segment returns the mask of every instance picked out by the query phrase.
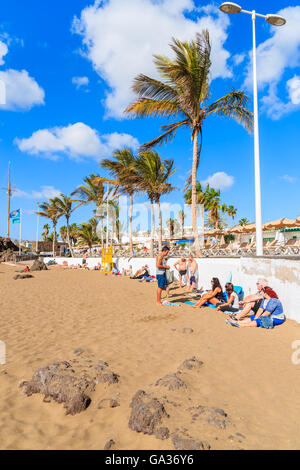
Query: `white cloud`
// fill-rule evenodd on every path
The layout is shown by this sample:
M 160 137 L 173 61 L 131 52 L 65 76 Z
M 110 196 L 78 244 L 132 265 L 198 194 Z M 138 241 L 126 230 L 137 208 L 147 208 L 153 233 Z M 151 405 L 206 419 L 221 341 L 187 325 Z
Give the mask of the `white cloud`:
M 201 185 L 205 185 L 209 184 L 212 188 L 217 189 L 219 189 L 225 191 L 231 188 L 233 185 L 235 181 L 234 177 L 229 175 L 224 172 L 216 172 L 216 173 L 208 177 L 205 181 L 201 181 Z
M 3 65 L 4 63 L 3 57 L 8 53 L 8 48 L 6 44 L 4 42 L 0 41 L 0 65 Z
M 272 36 L 257 47 L 257 64 L 258 84 L 261 89 L 267 88 L 267 94 L 263 99 L 263 109 L 270 118 L 278 119 L 283 115 L 294 110 L 299 103 L 295 103 L 292 99 L 295 95 L 295 93 L 290 94 L 290 79 L 287 83 L 288 95 L 289 100 L 285 102 L 280 98 L 278 88 L 286 73 L 290 70 L 299 67 L 300 63 L 300 30 L 299 26 L 300 20 L 300 6 L 284 8 L 277 13 L 284 17 L 287 21 L 286 25 L 282 27 L 270 27 Z M 248 66 L 246 79 L 244 84 L 248 89 L 252 89 L 252 66 L 250 60 Z M 252 50 L 249 56 L 252 57 Z
M 36 191 L 34 190 L 30 192 L 22 191 L 23 190 L 18 190 L 14 193 L 13 197 L 20 198 L 33 199 L 37 200 L 48 199 L 60 196 L 61 192 L 60 190 L 56 189 L 52 186 L 46 186 L 42 186 L 41 187 L 40 191 Z
M 299 105 L 300 103 L 300 76 L 295 76 L 287 82 L 287 86 L 290 99 L 291 103 L 295 105 Z
M 6 100 L 5 104 L 0 104 L 0 110 L 2 109 L 15 111 L 22 110 L 30 110 L 33 106 L 44 104 L 44 99 L 45 95 L 44 91 L 33 78 L 29 76 L 28 72 L 24 70 L 20 71 L 10 69 L 5 71 L 0 71 L 0 82 L 4 83 L 6 94 Z
M 153 54 L 165 54 L 170 55 L 171 51 L 169 46 L 172 36 L 186 41 L 194 38 L 196 33 L 204 29 L 209 29 L 212 43 L 212 78 L 223 77 L 229 77 L 233 74 L 227 65 L 227 60 L 231 54 L 222 47 L 227 37 L 227 28 L 230 22 L 228 15 L 224 15 L 215 7 L 196 8 L 194 0 L 126 0 L 96 1 L 93 6 L 86 7 L 81 13 L 80 18 L 75 18 L 73 24 L 73 31 L 81 35 L 86 57 L 91 61 L 95 70 L 107 84 L 109 88 L 104 102 L 108 116 L 119 118 L 124 117 L 123 112 L 133 97 L 131 87 L 134 77 L 140 72 L 157 78 L 157 74 L 153 61 Z M 188 10 L 193 12 L 193 19 L 184 15 Z
M 79 122 L 65 127 L 57 127 L 50 129 L 39 130 L 33 133 L 32 137 L 25 139 L 15 139 L 16 144 L 22 152 L 45 157 L 50 159 L 57 158 L 56 153 L 68 155 L 71 159 L 79 160 L 82 158 L 92 158 L 96 160 L 105 157 L 110 156 L 113 150 L 124 146 L 129 147 L 135 150 L 139 147 L 139 143 L 137 139 L 128 134 L 122 133 L 115 133 L 99 135 L 97 131 L 83 123 Z
M 287 174 L 286 174 L 282 176 L 281 179 L 289 183 L 293 183 L 296 182 L 297 178 L 289 175 Z
M 88 77 L 84 77 L 86 76 L 82 77 L 74 77 L 72 78 L 72 82 L 76 87 L 78 89 L 83 86 L 87 86 L 89 84 L 89 80 Z
M 237 54 L 232 57 L 233 61 L 236 66 L 240 65 L 245 59 L 246 58 L 246 54 L 244 53 L 240 53 L 242 54 Z

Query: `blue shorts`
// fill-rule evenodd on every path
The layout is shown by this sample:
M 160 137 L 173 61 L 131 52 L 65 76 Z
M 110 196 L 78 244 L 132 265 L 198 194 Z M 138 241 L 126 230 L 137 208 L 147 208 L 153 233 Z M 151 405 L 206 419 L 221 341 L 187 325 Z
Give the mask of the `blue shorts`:
M 166 289 L 167 285 L 167 282 L 166 275 L 164 272 L 164 274 L 160 274 L 156 275 L 156 277 L 158 284 L 158 288 L 162 289 Z
M 282 325 L 280 324 L 284 323 L 285 319 L 283 319 L 273 318 L 269 316 L 265 317 L 261 317 L 257 319 L 255 319 L 255 315 L 250 317 L 250 318 L 252 321 L 256 321 L 257 327 L 265 328 L 270 329 L 274 327 L 275 326 Z
M 190 286 L 191 284 L 191 287 L 194 282 L 196 285 L 196 280 L 195 276 L 191 276 L 190 279 Z

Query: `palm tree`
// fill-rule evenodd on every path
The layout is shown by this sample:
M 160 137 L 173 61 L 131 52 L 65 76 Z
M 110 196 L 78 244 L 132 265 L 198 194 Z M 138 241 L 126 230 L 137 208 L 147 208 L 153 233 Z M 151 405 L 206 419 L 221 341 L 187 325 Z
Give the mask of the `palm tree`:
M 78 227 L 76 223 L 74 223 L 70 225 L 69 229 L 70 239 L 73 247 L 77 242 L 77 233 Z
M 166 221 L 166 224 L 169 230 L 169 239 L 171 243 L 171 239 L 174 238 L 175 232 L 177 232 L 179 227 L 177 220 L 171 218 Z
M 204 30 L 201 34 L 196 34 L 196 39 L 190 42 L 182 42 L 173 38 L 171 47 L 176 58 L 170 58 L 163 56 L 154 56 L 157 69 L 161 77 L 160 81 L 141 74 L 134 79 L 133 90 L 137 95 L 139 99 L 128 106 L 125 112 L 137 118 L 154 116 L 165 117 L 174 119 L 180 116 L 181 120 L 162 126 L 163 133 L 158 137 L 142 146 L 143 150 L 151 148 L 159 144 L 165 143 L 173 138 L 179 128 L 189 128 L 191 132 L 191 137 L 193 144 L 193 161 L 191 174 L 188 180 L 186 189 L 192 184 L 192 221 L 196 250 L 199 246 L 197 227 L 196 202 L 196 191 L 197 171 L 199 164 L 202 145 L 202 127 L 205 119 L 214 114 L 223 117 L 232 117 L 245 126 L 247 130 L 252 131 L 253 125 L 253 116 L 247 107 L 249 99 L 244 92 L 234 90 L 210 104 L 208 100 L 212 94 L 210 81 L 211 55 L 211 47 L 208 30 Z
M 82 223 L 77 229 L 78 244 L 82 246 L 88 245 L 90 252 L 93 245 L 93 243 L 97 243 L 99 240 L 97 236 L 94 231 L 92 224 L 86 223 Z
M 221 204 L 220 194 L 220 190 L 216 191 L 215 189 L 211 188 L 208 194 L 207 207 L 209 211 L 209 224 L 214 225 L 215 229 L 220 229 L 226 225 L 225 221 L 221 219 L 220 212 L 224 213 L 223 214 L 227 212 L 227 207 L 225 204 Z
M 79 199 L 71 199 L 82 204 L 94 203 L 96 205 L 96 209 L 101 221 L 101 240 L 102 248 L 104 247 L 103 228 L 103 220 L 105 216 L 104 211 L 101 211 L 104 201 L 105 192 L 104 185 L 104 179 L 94 174 L 90 174 L 88 177 L 84 178 L 84 183 L 76 188 L 71 194 L 72 197 L 78 195 Z
M 123 148 L 123 149 L 113 151 L 113 159 L 104 159 L 100 164 L 101 167 L 106 169 L 115 179 L 114 181 L 116 189 L 115 190 L 115 194 L 124 194 L 129 195 L 130 200 L 129 221 L 129 233 L 130 253 L 132 257 L 133 255 L 132 228 L 133 208 L 133 196 L 136 191 L 137 193 L 137 175 L 135 169 L 136 158 L 133 153 L 129 148 Z
M 230 205 L 227 210 L 228 215 L 232 218 L 233 222 L 233 227 L 234 225 L 234 220 L 237 213 L 237 209 L 234 206 Z
M 67 225 L 66 230 L 66 236 L 70 252 L 72 257 L 73 257 L 73 252 L 70 237 L 69 223 L 71 215 L 74 210 L 81 205 L 81 201 L 75 208 L 72 209 L 73 198 L 72 200 L 71 197 L 65 195 L 61 193 L 60 197 L 56 197 L 55 199 L 55 203 L 60 212 L 62 216 L 65 216 Z
M 178 212 L 177 216 L 180 222 L 181 228 L 181 236 L 183 239 L 184 235 L 184 226 L 185 218 L 185 214 L 183 210 L 182 210 Z
M 61 226 L 60 229 L 59 233 L 60 233 L 61 238 L 63 242 L 64 244 L 67 239 L 67 227 L 65 226 Z
M 47 218 L 51 220 L 53 225 L 53 246 L 52 244 L 53 257 L 55 257 L 56 234 L 56 228 L 58 220 L 61 216 L 62 214 L 56 204 L 56 198 L 52 199 L 50 199 L 48 203 L 47 201 L 39 205 L 40 211 L 37 212 L 37 214 L 43 217 Z
M 151 245 L 150 252 L 150 256 L 153 257 L 153 252 L 155 224 L 154 202 L 157 206 L 159 223 L 159 234 L 158 239 L 160 251 L 162 248 L 162 217 L 160 205 L 160 199 L 163 194 L 168 194 L 175 189 L 168 181 L 175 171 L 174 166 L 174 160 L 162 160 L 158 152 L 149 150 L 140 153 L 136 159 L 135 166 L 138 176 L 138 184 L 140 190 L 147 193 L 151 204 L 152 218 Z
M 201 231 L 202 235 L 201 240 L 202 245 L 204 245 L 204 211 L 207 210 L 209 201 L 210 201 L 210 192 L 211 190 L 208 183 L 204 191 L 200 182 L 197 182 L 196 187 L 196 200 L 197 208 L 199 204 L 200 206 L 201 218 Z M 192 203 L 192 190 L 191 188 L 184 194 L 185 202 L 186 204 L 191 205 Z M 197 218 L 199 216 L 198 211 L 196 211 Z
M 50 229 L 50 225 L 49 224 L 45 224 L 43 227 L 44 231 L 42 234 L 43 240 L 45 242 L 47 240 Z
M 240 218 L 239 224 L 240 226 L 244 226 L 249 224 L 251 222 L 246 218 L 242 218 L 241 220 Z

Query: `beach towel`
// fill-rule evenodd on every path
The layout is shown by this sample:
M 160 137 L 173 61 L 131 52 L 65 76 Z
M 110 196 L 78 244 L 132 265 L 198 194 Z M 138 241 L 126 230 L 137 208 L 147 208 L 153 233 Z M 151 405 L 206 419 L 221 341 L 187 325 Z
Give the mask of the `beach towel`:
M 185 304 L 194 306 L 194 304 L 195 306 L 197 302 L 187 301 L 186 300 Z
M 161 303 L 165 306 L 179 307 L 180 305 L 181 304 L 173 303 L 168 301 L 164 301 Z

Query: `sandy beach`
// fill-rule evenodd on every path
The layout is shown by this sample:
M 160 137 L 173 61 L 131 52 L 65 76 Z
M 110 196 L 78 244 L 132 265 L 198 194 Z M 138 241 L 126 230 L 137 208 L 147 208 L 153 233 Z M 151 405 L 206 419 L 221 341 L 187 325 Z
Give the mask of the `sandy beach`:
M 0 339 L 6 343 L 7 362 L 0 366 L 0 449 L 102 449 L 109 440 L 114 440 L 113 450 L 139 449 L 160 450 L 174 449 L 172 435 L 176 434 L 186 438 L 208 443 L 211 449 L 299 449 L 300 433 L 298 419 L 300 408 L 300 366 L 292 363 L 292 343 L 300 338 L 300 326 L 291 320 L 273 330 L 232 328 L 225 323 L 225 315 L 208 308 L 196 310 L 186 305 L 179 307 L 158 307 L 155 303 L 155 283 L 150 285 L 125 278 L 104 275 L 94 271 L 73 270 L 54 267 L 47 271 L 33 273 L 34 279 L 12 280 L 17 268 L 2 264 L 0 268 L 1 290 Z M 91 403 L 87 409 L 73 416 L 67 415 L 64 406 L 52 400 L 43 401 L 43 395 L 37 394 L 27 397 L 19 386 L 22 381 L 29 380 L 37 369 L 57 361 L 71 361 L 75 359 L 91 365 L 101 360 L 109 364 L 110 370 L 119 375 L 119 381 L 115 384 L 99 383 L 91 395 Z M 165 440 L 131 430 L 128 425 L 131 412 L 130 403 L 138 390 L 143 390 L 162 403 L 168 415 L 161 424 L 169 429 L 170 437 Z M 170 390 L 159 379 L 177 372 L 184 386 Z M 189 369 L 182 366 L 183 362 L 193 357 L 204 363 L 198 367 Z M 185 299 L 184 290 L 175 288 L 171 291 L 174 300 L 179 303 Z M 207 419 L 207 410 L 221 410 L 221 421 Z M 118 406 L 110 407 L 107 399 L 118 401 Z

